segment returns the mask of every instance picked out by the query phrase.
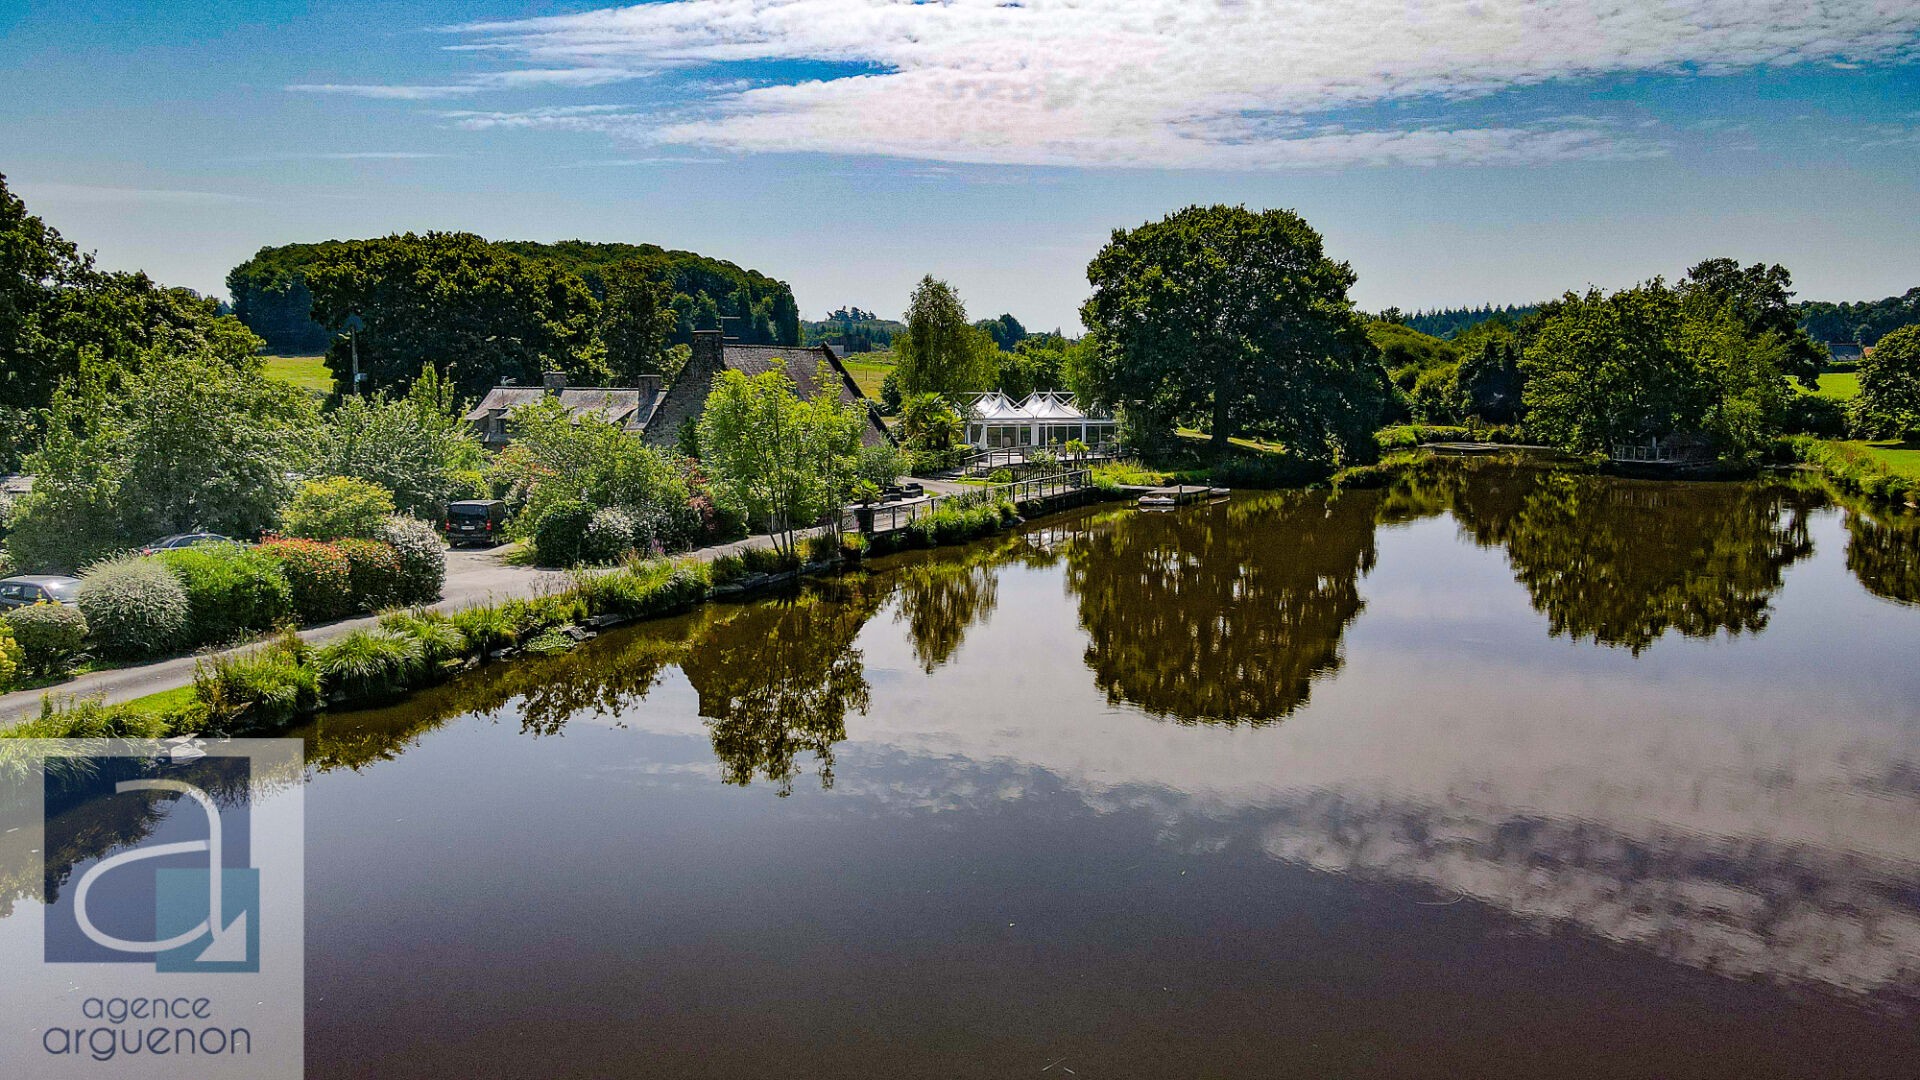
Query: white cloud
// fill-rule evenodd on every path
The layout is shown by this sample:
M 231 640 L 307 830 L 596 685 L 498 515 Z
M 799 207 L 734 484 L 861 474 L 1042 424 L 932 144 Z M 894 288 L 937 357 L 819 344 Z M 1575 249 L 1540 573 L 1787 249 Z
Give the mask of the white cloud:
M 1912 59 L 1920 29 L 1920 7 L 1904 0 L 1809 4 L 1801 0 L 1542 0 L 1022 0 L 670 0 L 572 15 L 460 26 L 464 49 L 552 64 L 684 66 L 749 61 L 820 61 L 867 65 L 872 73 L 699 93 L 699 115 L 662 122 L 636 118 L 624 132 L 631 141 L 755 151 L 823 151 L 990 163 L 1257 168 L 1354 162 L 1523 162 L 1652 152 L 1598 130 L 1569 131 L 1542 124 L 1475 129 L 1438 124 L 1382 131 L 1302 130 L 1298 119 L 1331 109 L 1428 96 L 1455 98 L 1560 79 L 1629 72 L 1718 72 L 1801 63 L 1865 63 Z
M 488 86 L 504 88 L 518 88 L 539 86 L 594 87 L 646 77 L 647 72 L 615 67 L 578 67 L 564 68 L 511 70 L 476 76 L 476 82 Z
M 510 111 L 453 110 L 438 114 L 463 129 L 477 131 L 497 129 L 539 129 L 604 132 L 621 130 L 638 119 L 626 106 L 603 104 L 547 107 Z
M 290 92 L 349 96 L 380 100 L 418 101 L 451 98 L 479 92 L 483 88 L 474 85 L 401 85 L 359 84 L 296 84 L 284 88 Z
M 549 87 L 589 88 L 647 77 L 651 73 L 623 67 L 591 66 L 508 70 L 473 74 L 451 84 L 297 84 L 284 87 L 289 92 L 345 95 L 381 100 L 422 101 L 462 97 L 491 91 Z

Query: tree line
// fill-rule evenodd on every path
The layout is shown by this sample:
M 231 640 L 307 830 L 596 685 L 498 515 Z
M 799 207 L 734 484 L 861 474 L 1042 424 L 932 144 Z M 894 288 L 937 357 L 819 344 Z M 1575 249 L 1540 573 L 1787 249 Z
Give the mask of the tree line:
M 670 347 L 688 344 L 695 330 L 718 329 L 749 343 L 798 345 L 801 333 L 797 306 L 786 283 L 721 260 L 655 246 L 571 241 L 549 244 L 485 239 L 464 233 L 429 233 L 265 248 L 228 274 L 235 314 L 276 352 L 326 351 L 344 388 L 357 350 L 374 385 L 418 371 L 424 360 L 450 372 L 464 388 L 478 387 L 490 371 L 498 377 L 538 377 L 542 364 L 590 378 L 618 378 L 671 365 Z M 647 336 L 624 351 L 594 331 L 603 309 L 631 301 L 638 281 L 644 281 Z M 355 341 L 340 340 L 345 331 L 355 331 Z M 660 341 L 652 341 L 656 314 Z

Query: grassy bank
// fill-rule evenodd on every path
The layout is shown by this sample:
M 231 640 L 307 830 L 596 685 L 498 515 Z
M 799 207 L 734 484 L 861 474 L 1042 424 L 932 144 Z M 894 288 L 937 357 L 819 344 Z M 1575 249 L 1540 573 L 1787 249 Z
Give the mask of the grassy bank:
M 1920 448 L 1898 443 L 1871 443 L 1820 439 L 1808 436 L 1792 436 L 1785 441 L 1793 458 L 1818 469 L 1827 482 L 1843 493 L 1890 505 L 1905 505 L 1920 501 Z
M 601 628 L 682 612 L 710 600 L 737 597 L 894 550 L 962 543 L 1014 525 L 1021 519 L 1010 502 L 955 502 L 874 543 L 857 534 L 809 539 L 797 556 L 757 548 L 705 562 L 696 559 L 631 561 L 619 567 L 577 570 L 570 586 L 545 595 L 445 614 L 418 608 L 384 612 L 376 628 L 354 631 L 316 648 L 290 629 L 268 644 L 199 661 L 193 685 L 118 704 L 82 699 L 62 707 L 45 697 L 40 716 L 0 732 L 3 738 L 162 738 L 185 734 L 240 735 L 272 733 L 329 707 L 355 708 L 392 701 L 483 664 L 566 652 Z

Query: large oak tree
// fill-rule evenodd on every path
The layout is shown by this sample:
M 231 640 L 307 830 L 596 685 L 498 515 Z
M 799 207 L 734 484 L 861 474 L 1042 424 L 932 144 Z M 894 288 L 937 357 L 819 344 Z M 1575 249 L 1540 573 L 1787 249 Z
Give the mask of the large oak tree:
M 1130 231 L 1117 231 L 1088 268 L 1093 294 L 1083 309 L 1083 321 L 1100 344 L 1076 388 L 1125 412 L 1130 431 L 1162 435 L 1175 423 L 1206 428 L 1217 451 L 1240 433 L 1263 435 L 1310 459 L 1342 458 L 1369 441 L 1386 398 L 1385 379 L 1362 317 L 1347 295 L 1356 278 L 1349 265 L 1327 257 L 1320 235 L 1292 211 L 1195 206 Z

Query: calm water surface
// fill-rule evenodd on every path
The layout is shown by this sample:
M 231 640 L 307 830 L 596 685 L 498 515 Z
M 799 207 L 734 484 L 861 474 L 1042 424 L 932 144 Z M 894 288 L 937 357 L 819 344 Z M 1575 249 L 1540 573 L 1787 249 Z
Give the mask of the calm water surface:
M 1437 468 L 1385 492 L 1252 494 L 1167 515 L 1104 507 L 1056 518 L 971 548 L 900 557 L 783 600 L 722 606 L 601 638 L 569 656 L 488 671 L 388 711 L 328 717 L 309 729 L 309 1062 L 315 1077 L 877 1076 L 1193 1076 L 1914 1077 L 1920 1066 L 1920 528 L 1852 512 L 1786 486 L 1642 484 L 1487 464 Z

